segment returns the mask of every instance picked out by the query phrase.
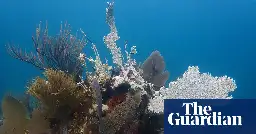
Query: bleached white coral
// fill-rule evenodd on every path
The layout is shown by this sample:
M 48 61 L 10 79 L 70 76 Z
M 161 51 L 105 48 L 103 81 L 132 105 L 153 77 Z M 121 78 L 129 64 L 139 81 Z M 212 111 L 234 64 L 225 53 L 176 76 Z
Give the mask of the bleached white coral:
M 113 9 L 114 3 L 112 2 L 108 2 L 108 6 L 106 9 L 106 21 L 110 28 L 110 33 L 106 36 L 104 36 L 104 42 L 111 53 L 113 62 L 114 63 L 120 68 L 120 75 L 116 76 L 113 78 L 114 82 L 113 86 L 116 87 L 121 84 L 124 83 L 128 83 L 130 84 L 132 89 L 143 89 L 145 82 L 142 76 L 141 77 L 141 72 L 135 68 L 137 65 L 136 61 L 131 56 L 137 53 L 136 46 L 132 46 L 130 52 L 129 52 L 125 50 L 127 61 L 123 63 L 123 58 L 120 47 L 117 46 L 116 42 L 119 38 L 117 32 L 117 30 L 115 24 L 115 19 L 113 15 Z M 107 63 L 105 64 L 102 63 L 98 52 L 96 48 L 95 44 L 93 44 L 93 49 L 96 56 L 96 58 L 95 59 L 91 58 L 86 58 L 90 61 L 94 63 L 94 67 L 96 74 L 98 80 L 101 81 L 105 80 L 109 78 L 110 78 L 110 72 L 111 68 Z M 125 49 L 127 45 L 126 43 L 125 47 Z
M 95 56 L 95 58 L 90 57 L 90 58 L 85 57 L 87 60 L 94 64 L 95 74 L 97 75 L 91 76 L 93 75 L 89 75 L 87 76 L 89 80 L 97 79 L 99 82 L 104 81 L 110 78 L 110 74 L 111 66 L 108 66 L 107 60 L 105 64 L 101 62 L 100 56 L 95 44 L 92 44 L 92 48 L 94 52 Z M 89 73 L 88 71 L 87 73 Z
M 193 66 L 188 68 L 188 70 L 184 73 L 182 78 L 180 78 L 176 81 L 169 84 L 169 88 L 168 90 L 164 90 L 169 99 L 191 99 L 189 98 L 196 99 L 203 99 L 207 98 L 212 99 L 216 98 L 221 99 L 230 99 L 233 97 L 228 94 L 236 89 L 236 85 L 234 80 L 233 79 L 226 76 L 219 77 L 215 77 L 211 76 L 212 75 L 208 73 L 204 73 L 200 74 L 199 69 L 197 66 Z
M 141 73 L 137 70 L 136 69 L 133 65 L 134 64 L 126 64 L 121 68 L 120 75 L 116 76 L 112 79 L 114 79 L 114 87 L 116 87 L 121 84 L 124 83 L 128 83 L 130 84 L 132 89 L 135 90 L 143 90 L 144 86 L 145 86 L 146 82 L 141 75 Z M 136 66 L 136 63 L 134 59 L 134 63 Z
M 184 73 L 182 78 L 178 78 L 176 81 L 172 82 L 169 83 L 169 88 L 161 88 L 160 91 L 154 94 L 154 98 L 150 100 L 149 109 L 150 111 L 157 112 L 163 112 L 163 100 L 166 99 L 231 99 L 232 97 L 229 93 L 233 92 L 237 87 L 234 80 L 231 78 L 226 76 L 218 77 L 213 77 L 211 74 L 207 73 L 201 73 L 199 72 L 199 68 L 196 66 L 189 66 L 187 71 Z
M 106 21 L 110 28 L 110 33 L 106 36 L 104 36 L 103 40 L 107 47 L 110 51 L 112 55 L 113 63 L 118 64 L 116 65 L 122 66 L 122 56 L 120 47 L 117 46 L 116 42 L 119 38 L 115 24 L 115 19 L 113 15 L 113 4 L 114 4 L 113 2 L 109 3 L 108 1 L 108 7 L 106 9 Z
M 150 99 L 148 107 L 148 110 L 154 113 L 163 113 L 164 103 L 164 99 L 166 99 L 166 96 L 163 95 L 159 92 L 161 91 L 157 91 L 154 93 L 154 97 L 151 99 Z M 163 87 L 164 91 L 165 89 L 163 86 L 160 90 L 162 90 Z

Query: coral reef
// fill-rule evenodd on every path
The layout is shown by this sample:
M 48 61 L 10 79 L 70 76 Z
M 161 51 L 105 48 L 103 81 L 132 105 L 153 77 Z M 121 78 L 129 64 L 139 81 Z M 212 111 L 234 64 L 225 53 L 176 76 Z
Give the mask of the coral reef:
M 127 49 L 128 45 L 126 42 L 124 51 L 125 55 L 122 55 L 122 50 L 118 47 L 116 42 L 119 38 L 115 23 L 114 12 L 114 3 L 111 1 L 106 9 L 106 22 L 110 29 L 110 33 L 103 37 L 104 42 L 112 55 L 113 67 L 108 64 L 101 61 L 100 55 L 94 43 L 89 41 L 92 45 L 95 57 L 89 57 L 83 53 L 82 49 L 89 39 L 84 38 L 78 39 L 70 34 L 70 30 L 65 30 L 68 26 L 61 30 L 60 35 L 54 38 L 48 36 L 48 28 L 40 35 L 41 29 L 39 25 L 35 39 L 33 38 L 38 56 L 33 55 L 23 54 L 15 47 L 9 46 L 8 50 L 12 56 L 23 61 L 30 63 L 43 70 L 45 77 L 36 77 L 30 84 L 27 91 L 28 95 L 34 97 L 37 102 L 37 106 L 30 106 L 27 101 L 23 102 L 11 96 L 6 96 L 2 102 L 3 116 L 3 124 L 0 129 L 0 134 L 158 134 L 163 133 L 163 103 L 164 99 L 186 99 L 201 98 L 199 99 L 212 98 L 231 99 L 230 93 L 236 89 L 236 85 L 234 80 L 226 76 L 220 77 L 214 77 L 207 73 L 200 73 L 198 67 L 193 66 L 188 68 L 181 78 L 169 83 L 169 88 L 165 87 L 167 79 L 169 78 L 169 72 L 165 70 L 165 62 L 159 51 L 154 51 L 144 62 L 142 66 L 139 66 L 133 56 L 137 53 L 136 46 L 132 46 L 129 52 Z M 91 72 L 87 70 L 87 60 L 95 69 Z M 86 77 L 84 79 L 81 72 L 85 70 Z

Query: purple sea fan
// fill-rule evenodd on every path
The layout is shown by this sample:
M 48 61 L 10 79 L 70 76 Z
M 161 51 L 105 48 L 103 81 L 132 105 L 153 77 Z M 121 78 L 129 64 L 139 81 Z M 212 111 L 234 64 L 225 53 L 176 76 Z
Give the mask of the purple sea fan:
M 36 53 L 31 52 L 31 53 L 24 52 L 19 48 L 12 45 L 7 45 L 7 50 L 10 55 L 15 58 L 20 60 L 31 64 L 37 67 L 42 70 L 44 70 L 48 68 L 51 68 L 55 70 L 61 70 L 71 74 L 77 75 L 82 73 L 82 64 L 80 60 L 78 58 L 83 49 L 87 42 L 88 41 L 84 35 L 80 40 L 77 35 L 73 36 L 71 33 L 71 27 L 66 22 L 63 26 L 61 23 L 60 33 L 55 36 L 50 36 L 48 35 L 48 31 L 47 22 L 45 29 L 41 31 L 41 22 L 38 27 L 37 29 L 36 27 L 36 35 L 32 37 L 33 42 L 35 50 Z
M 167 71 L 165 71 L 165 64 L 164 59 L 161 55 L 159 51 L 153 51 L 149 57 L 145 60 L 142 66 L 143 72 L 143 78 L 147 81 L 151 83 L 160 88 L 160 87 L 164 86 L 169 77 L 169 72 Z

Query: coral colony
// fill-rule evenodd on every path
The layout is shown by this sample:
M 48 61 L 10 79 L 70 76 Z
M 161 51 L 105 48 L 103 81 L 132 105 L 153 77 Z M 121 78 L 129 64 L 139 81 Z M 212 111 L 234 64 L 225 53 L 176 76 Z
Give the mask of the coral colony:
M 119 38 L 113 14 L 113 2 L 109 2 L 106 11 L 106 21 L 110 29 L 110 33 L 103 38 L 104 42 L 112 55 L 113 66 L 110 66 L 107 62 L 103 62 L 97 49 L 95 44 L 88 39 L 82 30 L 82 37 L 72 35 L 69 24 L 62 25 L 59 34 L 53 37 L 48 35 L 48 28 L 42 29 L 41 24 L 36 30 L 36 36 L 32 37 L 36 53 L 27 53 L 12 45 L 8 45 L 7 49 L 10 55 L 17 59 L 31 64 L 44 71 L 44 77 L 37 77 L 28 86 L 27 94 L 35 100 L 33 105 L 17 99 L 10 95 L 5 96 L 2 102 L 3 122 L 0 128 L 0 134 L 152 134 L 163 133 L 163 104 L 163 99 L 190 99 L 188 98 L 201 99 L 213 98 L 230 99 L 233 97 L 228 94 L 236 89 L 236 85 L 234 80 L 226 76 L 220 77 L 214 77 L 207 73 L 200 73 L 198 67 L 194 66 L 190 66 L 183 76 L 170 83 L 168 87 L 164 87 L 169 76 L 169 72 L 165 70 L 165 62 L 159 51 L 154 51 L 145 61 L 140 67 L 132 56 L 137 53 L 136 46 L 132 46 L 128 51 L 128 44 L 125 44 L 124 56 L 116 43 Z M 89 56 L 83 53 L 83 49 L 86 44 L 92 45 L 95 56 Z M 93 66 L 93 71 L 89 71 L 89 66 Z M 82 77 L 83 73 L 87 76 Z

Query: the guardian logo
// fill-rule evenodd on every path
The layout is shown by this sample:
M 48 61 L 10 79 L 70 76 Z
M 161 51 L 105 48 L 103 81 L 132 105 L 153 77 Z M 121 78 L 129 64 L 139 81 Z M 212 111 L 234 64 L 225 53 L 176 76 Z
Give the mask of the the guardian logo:
M 233 126 L 242 125 L 242 117 L 240 116 L 222 116 L 221 112 L 213 112 L 211 106 L 202 106 L 197 104 L 197 102 L 192 102 L 194 103 L 183 103 L 182 107 L 186 108 L 185 109 L 185 115 L 181 115 L 180 113 L 170 113 L 168 117 L 168 121 L 170 125 L 187 125 L 185 126 L 194 125 L 212 125 L 221 126 L 226 125 Z

